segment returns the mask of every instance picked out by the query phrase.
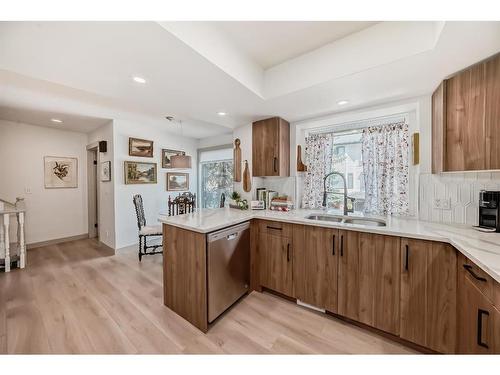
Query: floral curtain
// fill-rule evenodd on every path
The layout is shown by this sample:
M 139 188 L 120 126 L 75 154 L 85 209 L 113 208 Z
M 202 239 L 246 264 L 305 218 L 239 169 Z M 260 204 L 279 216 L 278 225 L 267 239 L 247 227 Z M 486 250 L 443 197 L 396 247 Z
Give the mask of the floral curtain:
M 409 145 L 408 124 L 403 121 L 363 129 L 362 140 L 362 153 L 365 188 L 365 212 L 370 214 L 383 215 L 393 214 L 398 215 L 409 215 Z
M 323 195 L 323 177 L 328 173 L 332 171 L 333 138 L 333 134 L 312 134 L 305 138 L 305 162 L 308 170 L 305 178 L 302 202 L 302 207 L 313 209 L 321 207 Z

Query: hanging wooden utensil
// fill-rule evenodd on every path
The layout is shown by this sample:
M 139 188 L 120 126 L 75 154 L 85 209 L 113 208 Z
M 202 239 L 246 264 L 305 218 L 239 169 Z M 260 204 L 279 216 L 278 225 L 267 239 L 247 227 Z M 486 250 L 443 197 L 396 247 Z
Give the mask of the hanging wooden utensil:
M 248 161 L 246 160 L 244 161 L 245 165 L 243 175 L 243 190 L 246 192 L 250 192 L 251 190 L 251 183 L 250 174 L 248 166 Z
M 242 166 L 241 160 L 241 156 L 240 139 L 236 138 L 234 142 L 235 148 L 234 146 L 233 155 L 234 174 L 234 178 L 233 176 L 235 182 L 241 182 L 241 164 Z
M 301 145 L 298 145 L 297 148 L 297 171 L 300 172 L 306 172 L 307 170 L 307 166 L 303 164 L 301 154 Z

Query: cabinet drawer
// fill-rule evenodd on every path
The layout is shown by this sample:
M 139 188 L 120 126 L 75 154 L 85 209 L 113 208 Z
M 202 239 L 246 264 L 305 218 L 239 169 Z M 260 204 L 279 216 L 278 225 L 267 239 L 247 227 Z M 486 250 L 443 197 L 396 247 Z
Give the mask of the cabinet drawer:
M 268 234 L 277 236 L 281 237 L 290 238 L 292 237 L 293 229 L 293 225 L 281 222 L 274 221 L 260 220 L 259 223 L 259 234 Z
M 490 276 L 462 254 L 460 253 L 458 267 L 459 265 L 459 272 L 464 273 L 466 279 L 470 281 L 486 298 L 492 302 L 500 297 L 500 293 L 496 290 L 498 286 L 495 280 L 490 277 Z M 498 303 L 499 301 L 495 301 Z

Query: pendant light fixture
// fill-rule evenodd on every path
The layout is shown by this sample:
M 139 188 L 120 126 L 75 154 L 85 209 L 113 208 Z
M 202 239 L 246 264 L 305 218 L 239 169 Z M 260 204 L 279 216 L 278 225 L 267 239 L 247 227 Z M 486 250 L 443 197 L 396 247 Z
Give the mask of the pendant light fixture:
M 191 167 L 191 156 L 187 155 L 185 153 L 171 156 L 170 160 L 171 164 L 171 168 L 188 169 L 192 168 Z M 183 121 L 179 120 L 181 136 L 183 135 L 183 129 L 182 122 Z

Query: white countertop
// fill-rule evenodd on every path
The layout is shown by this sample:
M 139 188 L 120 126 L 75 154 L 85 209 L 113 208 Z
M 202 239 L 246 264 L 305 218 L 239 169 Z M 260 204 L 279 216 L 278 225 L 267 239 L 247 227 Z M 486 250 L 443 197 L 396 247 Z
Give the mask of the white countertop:
M 450 244 L 474 262 L 498 282 L 500 283 L 500 233 L 487 233 L 476 231 L 471 226 L 457 225 L 451 225 L 422 221 L 415 219 L 390 217 L 386 218 L 387 223 L 386 227 L 369 227 L 361 225 L 320 221 L 305 219 L 307 215 L 326 212 L 322 210 L 312 210 L 298 209 L 287 212 L 272 211 L 268 210 L 245 211 L 227 208 L 201 209 L 193 213 L 169 217 L 165 215 L 159 215 L 159 222 L 201 233 L 208 233 L 252 219 L 264 219 L 299 224 L 303 224 L 390 235 L 420 239 L 446 242 Z

